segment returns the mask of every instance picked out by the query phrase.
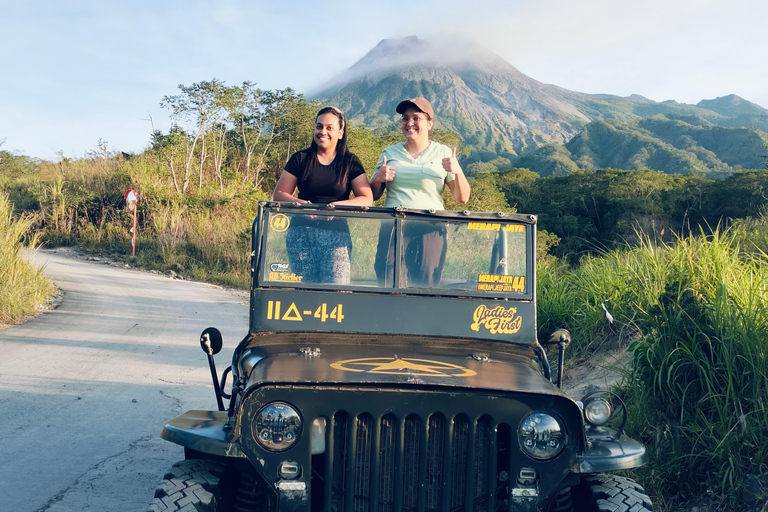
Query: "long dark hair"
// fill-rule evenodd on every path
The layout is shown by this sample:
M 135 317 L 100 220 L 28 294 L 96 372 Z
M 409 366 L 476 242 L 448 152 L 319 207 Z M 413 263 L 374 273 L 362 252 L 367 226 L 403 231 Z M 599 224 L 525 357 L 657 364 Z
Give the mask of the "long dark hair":
M 339 172 L 337 178 L 337 184 L 345 183 L 348 175 L 350 155 L 347 145 L 347 137 L 346 120 L 342 111 L 335 107 L 328 106 L 320 109 L 316 115 L 316 121 L 322 114 L 330 113 L 336 116 L 338 120 L 340 128 L 343 132 L 342 137 L 338 140 L 336 150 L 336 158 L 340 158 L 340 163 Z M 316 156 L 318 147 L 313 136 L 308 152 L 308 157 Z M 307 180 L 310 166 L 313 158 L 306 158 L 304 164 L 303 180 Z

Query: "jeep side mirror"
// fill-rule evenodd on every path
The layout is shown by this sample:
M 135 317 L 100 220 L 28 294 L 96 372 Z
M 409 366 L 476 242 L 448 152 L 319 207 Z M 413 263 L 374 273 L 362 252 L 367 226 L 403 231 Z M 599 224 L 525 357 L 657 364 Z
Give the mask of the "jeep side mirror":
M 564 329 L 559 329 L 552 333 L 549 339 L 545 343 L 547 350 L 555 351 L 560 349 L 560 343 L 563 342 L 564 344 L 562 348 L 567 349 L 571 342 L 571 336 L 568 330 Z
M 213 327 L 209 327 L 202 332 L 200 338 L 201 349 L 207 354 L 212 356 L 220 352 L 223 346 L 223 339 L 219 330 Z
M 218 406 L 220 411 L 224 411 L 221 388 L 217 376 L 213 356 L 221 351 L 223 344 L 223 339 L 219 330 L 213 327 L 208 327 L 201 333 L 200 340 L 201 347 L 207 355 Z
M 558 377 L 557 384 L 558 388 L 562 388 L 563 377 L 564 357 L 565 349 L 570 345 L 571 339 L 570 333 L 565 329 L 559 329 L 552 333 L 552 334 L 546 343 L 547 349 L 551 351 L 558 350 Z

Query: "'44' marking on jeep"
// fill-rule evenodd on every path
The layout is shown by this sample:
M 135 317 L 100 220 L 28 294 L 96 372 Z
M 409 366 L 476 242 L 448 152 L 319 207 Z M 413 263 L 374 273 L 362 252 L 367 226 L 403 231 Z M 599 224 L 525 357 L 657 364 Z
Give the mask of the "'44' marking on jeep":
M 328 320 L 334 320 L 338 323 L 341 323 L 344 317 L 342 304 L 338 304 L 332 309 L 328 304 L 324 303 L 320 304 L 315 310 L 306 310 L 300 311 L 293 301 L 289 306 L 283 310 L 281 301 L 275 301 L 269 300 L 267 306 L 267 320 L 295 321 L 302 322 L 306 318 L 314 318 L 324 322 Z

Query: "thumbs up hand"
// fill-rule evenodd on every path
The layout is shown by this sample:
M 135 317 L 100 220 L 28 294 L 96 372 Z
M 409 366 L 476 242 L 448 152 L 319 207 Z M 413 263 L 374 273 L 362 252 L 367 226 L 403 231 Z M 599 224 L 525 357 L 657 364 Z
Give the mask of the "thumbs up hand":
M 446 157 L 442 159 L 442 163 L 443 169 L 447 172 L 451 174 L 457 174 L 462 171 L 457 158 L 457 149 L 458 148 L 454 147 L 450 157 Z
M 384 183 L 393 181 L 395 177 L 395 167 L 387 164 L 386 156 L 383 156 L 383 160 L 378 172 L 377 172 L 373 181 L 381 183 Z

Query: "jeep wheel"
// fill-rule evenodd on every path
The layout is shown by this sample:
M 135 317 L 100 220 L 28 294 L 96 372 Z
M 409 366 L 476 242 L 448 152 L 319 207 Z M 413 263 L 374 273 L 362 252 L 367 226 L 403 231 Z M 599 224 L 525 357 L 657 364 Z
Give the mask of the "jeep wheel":
M 572 495 L 573 511 L 578 512 L 641 512 L 652 511 L 652 504 L 650 499 L 645 493 L 643 488 L 632 479 L 615 475 L 603 474 L 585 476 L 581 481 L 580 484 L 572 488 Z
M 232 495 L 237 483 L 235 471 L 221 463 L 205 460 L 187 460 L 176 463 L 164 476 L 164 480 L 155 490 L 155 497 L 147 512 L 225 512 L 229 510 L 232 502 Z

